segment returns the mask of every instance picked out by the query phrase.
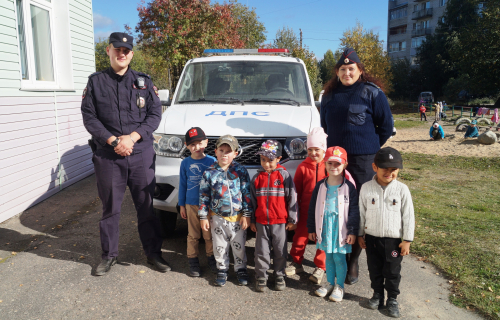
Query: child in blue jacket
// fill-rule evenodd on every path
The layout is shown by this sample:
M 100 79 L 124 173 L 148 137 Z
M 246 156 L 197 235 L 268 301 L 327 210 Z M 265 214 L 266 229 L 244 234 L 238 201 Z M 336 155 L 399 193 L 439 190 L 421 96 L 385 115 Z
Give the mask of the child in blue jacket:
M 444 131 L 437 121 L 434 121 L 433 125 L 430 128 L 429 134 L 430 136 L 430 140 L 439 140 L 444 139 L 445 136 Z
M 475 120 L 473 120 L 470 125 L 471 126 L 468 126 L 467 130 L 464 136 L 464 138 L 474 138 L 479 136 L 479 132 L 477 126 L 477 121 Z

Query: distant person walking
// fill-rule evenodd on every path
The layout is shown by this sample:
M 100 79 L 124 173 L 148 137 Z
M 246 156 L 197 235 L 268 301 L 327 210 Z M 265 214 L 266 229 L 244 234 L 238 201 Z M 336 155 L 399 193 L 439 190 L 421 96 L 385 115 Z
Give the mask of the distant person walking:
M 372 168 L 373 158 L 380 148 L 389 138 L 393 131 L 393 126 L 391 112 L 387 98 L 380 87 L 384 88 L 382 82 L 368 74 L 354 49 L 346 48 L 334 68 L 335 76 L 324 87 L 325 92 L 321 102 L 321 124 L 328 136 L 327 147 L 339 146 L 345 149 L 348 155 L 347 160 L 347 167 L 359 189 L 363 183 L 372 179 L 375 173 Z M 361 249 L 357 243 L 352 245 L 352 253 L 347 256 L 348 268 L 347 283 L 353 284 L 358 281 L 358 260 Z
M 442 109 L 441 102 L 437 102 L 435 105 L 435 121 L 440 121 L 440 114 Z
M 427 122 L 426 113 L 426 108 L 424 104 L 422 102 L 419 107 L 420 116 L 421 122 L 422 120 L 422 116 Z

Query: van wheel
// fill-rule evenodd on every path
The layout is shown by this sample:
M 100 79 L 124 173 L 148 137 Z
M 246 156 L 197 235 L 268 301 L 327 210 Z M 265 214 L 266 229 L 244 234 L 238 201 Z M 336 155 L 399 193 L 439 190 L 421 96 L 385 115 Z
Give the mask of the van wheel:
M 155 213 L 157 217 L 158 217 L 160 221 L 161 235 L 162 238 L 168 238 L 173 236 L 176 228 L 177 212 L 173 212 L 165 211 L 158 209 L 154 208 Z

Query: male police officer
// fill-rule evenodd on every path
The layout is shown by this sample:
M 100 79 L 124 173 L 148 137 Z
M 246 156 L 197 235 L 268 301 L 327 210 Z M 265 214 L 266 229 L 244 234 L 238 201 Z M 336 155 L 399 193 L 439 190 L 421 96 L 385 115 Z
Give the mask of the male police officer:
M 103 71 L 92 74 L 84 91 L 81 109 L 85 127 L 92 136 L 94 155 L 93 155 L 98 191 L 103 207 L 103 212 L 100 224 L 100 232 L 102 252 L 102 260 L 96 270 L 96 275 L 104 275 L 117 262 L 118 248 L 120 210 L 126 187 L 129 187 L 137 211 L 139 235 L 149 264 L 153 265 L 161 272 L 169 271 L 170 267 L 161 256 L 161 244 L 159 221 L 153 211 L 153 196 L 155 185 L 155 156 L 152 133 L 159 125 L 161 118 L 161 105 L 156 89 L 148 75 L 130 69 L 129 65 L 133 56 L 133 37 L 127 34 L 115 32 L 110 35 L 109 44 L 106 51 L 110 59 L 111 67 Z

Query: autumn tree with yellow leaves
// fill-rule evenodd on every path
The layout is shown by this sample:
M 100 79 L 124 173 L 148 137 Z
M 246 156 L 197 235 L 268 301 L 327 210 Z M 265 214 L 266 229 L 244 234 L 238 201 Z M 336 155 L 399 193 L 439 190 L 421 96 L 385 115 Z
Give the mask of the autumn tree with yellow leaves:
M 346 47 L 353 48 L 356 52 L 361 61 L 365 66 L 366 71 L 371 75 L 379 79 L 385 86 L 384 90 L 386 94 L 392 91 L 392 86 L 391 82 L 392 78 L 390 58 L 384 49 L 383 46 L 384 41 L 379 39 L 379 35 L 370 30 L 370 31 L 364 29 L 363 25 L 358 21 L 354 27 L 345 31 L 340 39 L 341 42 L 340 47 L 335 53 L 335 61 L 339 60 L 342 53 Z

